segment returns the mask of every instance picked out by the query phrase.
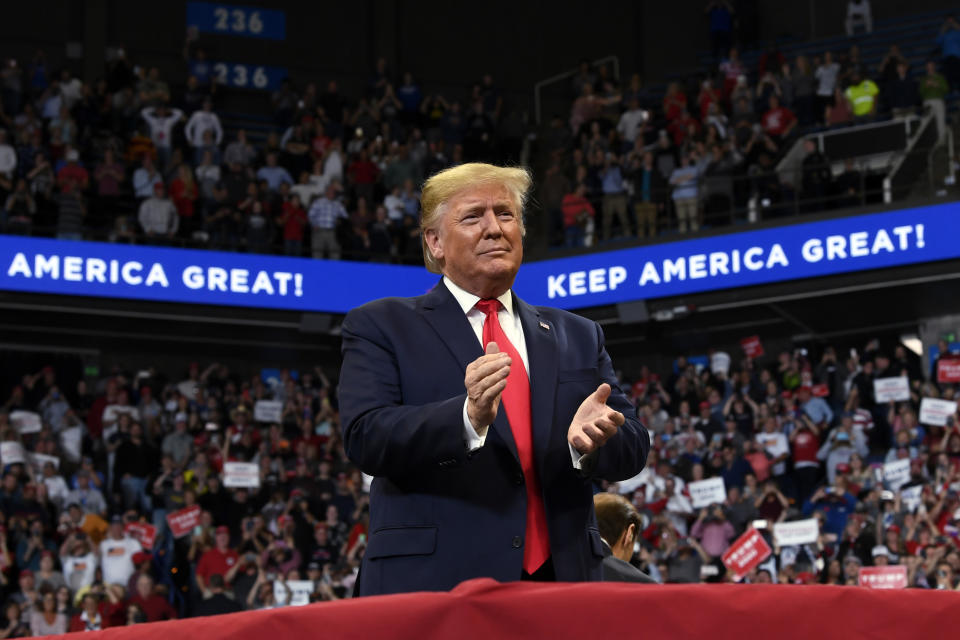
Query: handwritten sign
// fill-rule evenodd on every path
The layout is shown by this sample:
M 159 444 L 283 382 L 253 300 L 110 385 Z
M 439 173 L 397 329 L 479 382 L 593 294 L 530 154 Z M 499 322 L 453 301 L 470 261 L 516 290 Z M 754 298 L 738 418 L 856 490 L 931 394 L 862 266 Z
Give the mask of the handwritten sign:
M 254 463 L 226 462 L 224 465 L 224 487 L 235 487 L 258 488 L 260 484 L 259 466 Z
M 909 382 L 907 376 L 901 376 L 897 377 L 881 378 L 874 380 L 874 388 L 875 398 L 877 403 L 884 403 L 892 401 L 906 401 L 910 399 Z
M 904 484 L 910 480 L 910 460 L 906 458 L 883 464 L 883 480 L 891 490 L 896 491 Z
M 19 442 L 12 441 L 0 442 L 0 461 L 4 466 L 12 464 L 25 463 L 25 457 L 23 449 Z
M 778 523 L 774 524 L 773 529 L 774 538 L 777 544 L 781 546 L 791 546 L 815 543 L 819 536 L 819 527 L 817 519 L 811 518 L 809 519 Z
M 168 524 L 175 538 L 179 538 L 189 534 L 192 530 L 199 522 L 201 510 L 199 505 L 193 505 L 168 514 L 166 517 Z
M 734 580 L 739 581 L 762 562 L 773 552 L 758 530 L 751 529 L 738 538 L 720 558 L 726 568 L 734 573 Z
M 920 484 L 904 489 L 900 492 L 901 502 L 906 509 L 911 512 L 915 512 L 922 500 L 922 495 L 923 485 Z
M 60 460 L 59 457 L 45 454 L 35 453 L 30 453 L 29 456 L 31 464 L 37 473 L 41 473 L 44 467 L 48 462 L 52 463 L 55 469 L 59 469 Z
M 272 401 L 260 400 L 255 403 L 254 410 L 254 419 L 258 422 L 266 422 L 273 423 L 280 422 L 282 417 L 282 402 L 278 401 Z
M 902 589 L 907 587 L 907 568 L 903 565 L 889 565 L 891 566 L 869 567 L 863 567 L 859 570 L 858 579 L 859 586 L 876 589 Z
M 948 418 L 956 412 L 957 408 L 957 402 L 932 398 L 922 398 L 920 407 L 919 420 L 922 424 L 942 427 L 947 426 Z
M 313 582 L 308 580 L 294 580 L 286 581 L 274 580 L 274 597 L 278 606 L 300 606 L 309 604 L 310 596 L 313 592 Z
M 9 418 L 10 422 L 21 434 L 34 433 L 41 431 L 42 425 L 42 420 L 40 415 L 34 412 L 19 410 L 10 413 Z
M 687 485 L 690 495 L 692 506 L 695 508 L 703 508 L 714 504 L 723 503 L 726 499 L 726 493 L 724 481 L 722 477 L 716 477 L 705 480 L 692 482 Z

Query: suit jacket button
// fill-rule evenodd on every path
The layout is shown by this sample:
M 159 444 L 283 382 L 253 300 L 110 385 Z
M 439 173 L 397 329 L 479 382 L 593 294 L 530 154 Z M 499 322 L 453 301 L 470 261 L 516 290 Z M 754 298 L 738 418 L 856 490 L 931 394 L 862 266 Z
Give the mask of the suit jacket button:
M 516 486 L 520 486 L 523 484 L 524 480 L 523 474 L 521 472 L 517 472 L 514 477 L 514 483 Z
M 519 536 L 515 536 L 512 541 L 512 547 L 516 549 L 519 549 L 522 545 L 522 538 Z

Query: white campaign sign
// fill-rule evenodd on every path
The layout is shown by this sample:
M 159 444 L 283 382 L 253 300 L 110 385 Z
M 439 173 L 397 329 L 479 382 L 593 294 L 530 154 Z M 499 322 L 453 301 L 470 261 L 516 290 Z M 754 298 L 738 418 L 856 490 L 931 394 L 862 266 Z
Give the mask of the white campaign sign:
M 310 596 L 313 591 L 313 582 L 308 580 L 292 580 L 284 582 L 279 580 L 274 580 L 274 597 L 277 605 L 282 606 L 300 606 L 308 604 Z
M 41 432 L 42 424 L 42 420 L 40 415 L 34 412 L 18 410 L 10 413 L 9 418 L 10 422 L 21 434 Z
M 283 404 L 279 401 L 272 401 L 260 400 L 255 403 L 254 410 L 254 419 L 258 422 L 281 422 Z
M 903 506 L 910 512 L 915 512 L 921 502 L 921 500 L 923 485 L 916 485 L 902 490 L 900 493 Z
M 725 485 L 722 477 L 716 477 L 705 480 L 692 482 L 687 485 L 690 495 L 693 508 L 701 508 L 709 506 L 713 504 L 723 503 L 726 499 Z
M 883 464 L 883 478 L 891 490 L 896 491 L 904 484 L 910 480 L 910 460 L 906 458 Z
M 60 460 L 59 457 L 44 454 L 34 453 L 29 454 L 32 465 L 37 473 L 41 473 L 46 463 L 51 462 L 55 469 L 59 469 Z
M 955 401 L 944 400 L 932 398 L 923 398 L 920 405 L 919 422 L 923 424 L 942 427 L 947 425 L 947 419 L 956 412 L 957 404 Z
M 875 379 L 874 384 L 875 399 L 877 403 L 885 403 L 891 401 L 906 401 L 910 399 L 909 382 L 906 376 L 894 377 Z
M 819 535 L 819 526 L 816 518 L 805 519 L 805 520 L 777 523 L 773 527 L 773 532 L 776 543 L 781 546 L 790 546 L 815 543 Z
M 23 463 L 25 462 L 24 452 L 20 443 L 13 441 L 7 441 L 0 443 L 0 461 L 5 466 L 10 464 Z
M 259 468 L 257 464 L 253 463 L 227 462 L 224 465 L 224 487 L 237 487 L 258 488 L 260 484 Z

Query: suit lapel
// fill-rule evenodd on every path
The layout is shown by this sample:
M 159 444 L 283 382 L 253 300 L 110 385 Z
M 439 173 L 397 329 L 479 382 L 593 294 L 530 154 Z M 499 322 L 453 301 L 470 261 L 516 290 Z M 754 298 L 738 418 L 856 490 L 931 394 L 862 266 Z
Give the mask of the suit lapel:
M 538 467 L 542 474 L 550 441 L 553 424 L 553 412 L 557 374 L 557 356 L 555 330 L 549 323 L 542 320 L 536 308 L 514 296 L 515 307 L 520 315 L 526 345 L 530 371 L 531 395 L 531 414 L 534 450 Z
M 483 349 L 458 302 L 441 281 L 429 292 L 421 298 L 420 306 L 422 315 L 435 331 L 442 342 L 457 361 L 464 375 L 468 364 L 483 355 Z M 504 443 L 511 452 L 514 458 L 519 461 L 516 445 L 506 414 L 501 405 L 491 429 Z

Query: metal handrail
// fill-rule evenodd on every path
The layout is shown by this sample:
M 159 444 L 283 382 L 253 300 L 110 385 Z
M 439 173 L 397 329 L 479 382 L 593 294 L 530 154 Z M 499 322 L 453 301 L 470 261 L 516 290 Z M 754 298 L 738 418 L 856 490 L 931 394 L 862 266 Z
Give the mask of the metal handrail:
M 915 149 L 929 126 L 936 126 L 933 113 L 929 111 L 922 117 L 920 125 L 916 129 L 913 136 L 909 139 L 906 147 L 891 168 L 889 172 L 885 177 L 883 183 L 884 202 L 887 204 L 891 203 L 893 199 L 893 179 L 900 170 L 906 160 Z
M 569 70 L 555 75 L 536 83 L 534 87 L 534 110 L 536 125 L 541 125 L 541 92 L 544 87 L 562 81 L 575 75 L 579 70 L 579 66 Z M 620 80 L 620 72 L 619 57 L 615 55 L 609 55 L 591 62 L 591 66 L 597 67 L 612 61 L 615 79 Z

